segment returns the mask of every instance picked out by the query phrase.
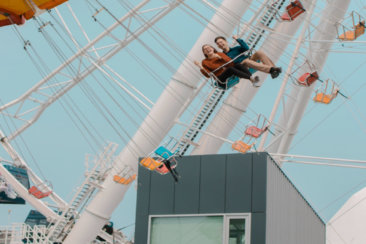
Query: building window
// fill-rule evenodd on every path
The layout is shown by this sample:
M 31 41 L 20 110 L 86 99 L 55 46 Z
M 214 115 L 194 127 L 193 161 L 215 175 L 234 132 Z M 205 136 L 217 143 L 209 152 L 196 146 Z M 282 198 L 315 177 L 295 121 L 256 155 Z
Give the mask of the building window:
M 184 215 L 154 216 L 150 216 L 149 239 L 149 244 L 169 244 L 173 243 L 186 244 L 250 244 L 250 229 L 250 214 L 243 214 L 237 215 L 229 214 L 216 215 Z
M 249 238 L 246 238 L 246 219 L 242 217 L 229 217 L 227 218 L 226 231 L 226 242 L 224 243 L 233 244 L 242 244 L 249 243 L 249 241 L 245 241 Z
M 221 244 L 223 239 L 223 216 L 191 216 L 189 217 L 155 217 L 151 219 L 151 223 L 150 244 L 170 244 L 175 243 L 186 244 Z

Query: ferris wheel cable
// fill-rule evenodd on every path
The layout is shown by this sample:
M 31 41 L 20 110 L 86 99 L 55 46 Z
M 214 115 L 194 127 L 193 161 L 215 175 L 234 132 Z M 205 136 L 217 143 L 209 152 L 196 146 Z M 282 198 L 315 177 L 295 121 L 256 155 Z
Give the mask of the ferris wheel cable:
M 132 57 L 136 59 L 138 63 L 139 63 L 143 66 L 145 66 L 149 73 L 150 71 L 154 79 L 155 79 L 159 82 L 157 83 L 161 83 L 160 81 L 164 79 L 162 77 L 156 79 L 156 77 L 159 77 L 159 74 L 158 74 L 147 65 L 136 55 L 132 52 L 130 52 L 129 48 L 126 48 L 127 52 L 129 52 Z M 188 108 L 187 107 L 186 112 L 189 112 L 193 117 L 195 114 L 195 112 Z M 160 125 L 156 122 L 155 122 L 159 128 Z M 203 100 L 205 97 L 206 99 L 207 95 L 202 98 Z M 167 85 L 165 84 L 163 84 L 163 87 Z M 153 119 L 151 120 L 156 121 L 152 118 L 149 119 Z
M 84 139 L 94 153 L 97 153 L 97 148 L 99 148 L 103 145 L 99 143 L 101 142 L 99 141 L 106 141 L 104 140 L 97 139 L 96 134 L 101 138 L 103 138 L 99 135 L 99 133 L 90 122 L 87 126 L 84 119 L 81 119 L 79 115 L 74 109 L 71 105 L 67 105 L 68 107 L 67 109 L 63 103 L 62 101 L 61 103 L 60 103 L 64 110 L 67 114 L 72 122 L 81 134 Z M 88 136 L 91 138 L 94 143 L 91 143 L 89 139 L 88 140 Z M 88 128 L 92 128 L 96 133 L 90 132 L 92 131 Z M 93 147 L 95 143 L 96 147 Z M 81 124 L 81 127 L 78 125 Z
M 150 33 L 152 29 L 152 31 L 157 34 L 160 38 L 158 41 L 158 39 L 152 32 L 151 35 L 158 43 L 159 44 L 165 48 L 169 53 L 173 57 L 178 61 L 181 61 L 182 59 L 187 57 L 188 59 L 193 61 L 193 60 L 185 51 L 178 47 L 178 46 L 175 41 L 171 38 L 162 30 L 156 26 L 152 26 L 147 32 Z M 146 21 L 142 16 L 136 16 L 144 22 L 146 22 Z M 164 40 L 165 44 L 160 41 L 160 40 Z M 167 46 L 166 45 L 172 48 L 170 49 L 165 47 Z M 180 56 L 176 55 L 177 52 Z M 174 50 L 175 52 L 172 51 Z
M 298 158 L 305 159 L 313 159 L 322 160 L 343 162 L 354 163 L 366 164 L 366 161 L 364 160 L 347 159 L 343 158 L 334 158 L 324 157 L 312 156 L 302 155 L 286 154 L 274 153 L 270 153 L 271 156 L 279 156 L 287 158 L 291 158 L 289 160 Z
M 31 159 L 39 172 L 44 181 L 46 178 L 38 163 L 36 161 L 27 144 L 22 136 L 20 136 L 20 138 L 21 142 L 22 142 L 31 158 Z M 17 148 L 17 152 L 19 152 L 21 157 L 24 158 L 26 158 L 20 145 L 17 140 L 14 142 Z M 9 125 L 5 116 L 3 114 L 3 118 L 7 126 L 9 127 Z M 10 121 L 13 125 L 15 128 L 14 121 L 10 120 Z M 2 104 L 3 106 L 3 102 L 0 98 L 0 104 Z M 23 165 L 21 166 L 26 166 L 27 168 L 27 165 Z
M 366 181 L 366 178 L 362 180 L 362 181 L 348 189 L 348 190 L 344 192 L 340 195 L 331 201 L 325 206 L 317 211 L 320 213 L 327 209 L 334 204 L 342 199 L 343 199 L 361 187 L 363 187 Z
M 73 72 L 75 74 L 76 74 L 75 69 L 70 72 Z M 62 56 L 62 54 L 59 55 Z M 70 46 L 69 48 L 71 49 Z
M 180 7 L 182 10 L 184 6 L 185 7 L 190 11 L 193 13 L 191 16 L 194 14 L 202 19 L 206 21 L 205 22 L 208 24 L 206 26 L 212 31 L 218 35 L 220 35 L 220 33 L 225 33 L 225 30 L 221 30 L 223 29 L 221 27 L 214 24 L 210 23 L 210 20 L 206 18 L 201 14 L 185 3 L 183 1 Z M 231 19 L 227 18 L 228 17 L 224 14 L 220 12 L 217 12 L 218 15 L 222 15 L 221 16 L 226 22 L 230 23 L 234 23 L 235 22 Z M 238 19 L 240 19 L 241 18 L 231 11 L 234 17 Z M 213 26 L 214 28 L 215 29 L 211 29 L 210 26 Z M 225 8 L 223 8 L 224 10 L 225 12 Z
M 94 105 L 97 110 L 111 127 L 122 141 L 126 144 L 128 142 L 120 132 L 118 128 L 111 122 L 114 121 L 119 128 L 128 136 L 126 137 L 130 137 L 126 130 L 123 129 L 123 126 L 120 125 L 118 121 L 115 117 L 111 115 L 111 112 L 107 110 L 103 110 L 101 107 L 106 108 L 103 106 L 99 107 L 98 105 L 99 99 L 92 98 L 92 96 L 89 98 Z M 89 93 L 91 91 L 87 92 L 85 90 L 85 93 Z M 135 150 L 133 153 L 136 154 L 137 154 Z M 110 116 L 112 119 L 111 121 L 109 118 Z M 106 111 L 106 113 L 103 112 Z M 108 114 L 109 116 L 106 115 Z M 138 148 L 137 146 L 136 148 Z
M 63 28 L 71 40 L 74 44 L 78 51 L 82 50 L 81 49 L 80 45 L 79 44 L 75 39 L 70 30 L 65 21 L 60 13 L 56 7 L 55 9 L 56 13 L 61 21 L 62 25 L 63 23 Z M 56 21 L 56 19 L 49 11 L 50 16 L 52 16 L 52 18 Z M 57 24 L 58 22 L 58 21 L 56 22 Z
M 362 118 L 365 122 L 366 124 L 366 117 L 363 112 L 359 109 L 353 101 L 354 100 L 350 100 L 350 104 L 351 102 L 353 106 L 357 111 L 356 115 L 357 113 L 361 119 Z
M 37 60 L 36 62 L 32 55 L 30 55 L 26 48 L 26 50 L 29 57 L 30 56 L 31 59 L 33 64 L 34 64 L 39 71 L 43 77 L 47 74 L 41 70 L 39 66 Z M 29 44 L 31 48 L 35 54 L 38 60 L 41 64 L 43 64 L 42 66 L 47 69 L 47 65 L 40 56 L 35 50 L 31 44 Z M 72 109 L 74 108 L 78 108 L 77 105 L 76 107 L 74 102 L 74 106 L 70 106 L 68 107 Z M 64 105 L 63 105 L 61 100 L 61 104 L 64 108 L 66 112 L 68 112 Z M 75 126 L 77 126 L 82 134 L 85 134 L 80 130 L 80 126 L 79 128 L 75 122 Z M 83 115 L 80 110 L 79 109 L 79 114 Z M 77 116 L 77 114 L 78 113 L 74 112 L 74 115 Z M 49 74 L 50 70 L 50 69 L 48 69 L 47 71 Z M 89 132 L 90 135 L 94 135 L 95 133 L 94 134 Z M 84 125 L 84 128 L 88 128 L 88 127 Z M 89 143 L 89 140 L 86 141 Z M 80 117 L 79 120 L 80 121 L 81 121 Z M 72 117 L 69 118 L 72 119 Z M 91 128 L 93 128 L 92 125 Z M 89 125 L 90 127 L 90 122 Z M 99 140 L 94 140 L 97 141 Z M 74 119 L 73 121 L 75 121 Z
M 227 119 L 227 118 L 226 117 L 226 119 Z
M 65 112 L 70 116 L 70 118 L 74 123 L 77 128 L 80 128 L 77 124 L 76 120 L 77 121 L 78 121 L 81 126 L 94 142 L 97 147 L 97 148 L 101 148 L 103 144 L 100 144 L 100 141 L 105 141 L 106 139 L 99 132 L 85 115 L 76 102 L 68 95 L 66 95 L 64 100 L 60 100 Z M 94 149 L 92 146 L 93 151 L 96 153 L 98 149 Z M 84 135 L 86 134 L 80 129 L 81 134 Z M 88 144 L 91 143 L 87 139 Z
M 12 102 L 7 104 L 6 107 L 9 107 L 15 104 L 20 102 L 21 99 L 26 97 L 30 95 L 34 89 L 36 89 L 44 83 L 50 78 L 54 76 L 59 71 L 65 67 L 67 65 L 63 65 L 58 68 L 43 81 L 37 84 L 32 90 L 25 94 L 20 98 Z M 168 7 L 167 11 L 165 11 L 157 16 L 154 17 L 153 21 L 157 21 L 158 20 L 164 15 L 172 9 Z M 94 41 L 82 49 L 84 50 L 92 45 L 92 44 L 98 41 L 103 37 L 105 36 L 104 32 L 103 34 L 98 36 Z M 106 55 L 105 59 L 107 59 L 114 55 L 117 51 L 124 47 L 122 45 L 121 47 L 114 49 L 112 53 Z M 67 87 L 68 88 L 61 93 L 57 94 L 56 99 L 63 95 L 66 91 L 72 88 L 77 82 L 71 86 Z M 26 125 L 25 125 L 19 130 L 17 132 L 13 137 L 14 137 L 22 131 L 29 127 L 30 124 Z M 67 63 L 71 62 L 72 61 L 80 55 L 81 54 L 77 54 L 70 58 Z M 146 26 L 139 28 L 138 34 L 141 34 L 146 28 Z M 33 122 L 38 118 L 43 111 L 44 109 L 38 113 L 34 119 Z M 112 26 L 111 26 L 110 30 L 111 30 L 117 26 L 116 25 Z M 122 20 L 128 17 L 128 15 L 120 19 Z M 140 4 L 136 7 L 140 7 L 143 5 L 141 4 Z M 131 41 L 131 37 L 128 41 L 129 42 Z M 172 5 L 173 8 L 176 5 Z M 54 101 L 50 101 L 51 103 Z
M 342 217 L 348 212 L 355 208 L 358 205 L 363 202 L 366 198 L 366 196 L 361 199 L 348 209 L 346 211 L 339 215 L 338 216 L 327 223 L 328 225 L 332 226 L 333 229 L 335 230 L 333 226 L 332 223 L 333 222 L 334 222 Z
M 92 42 L 91 41 L 88 36 L 85 30 L 82 26 L 79 20 L 73 10 L 71 6 L 67 1 L 66 4 L 66 5 L 69 11 L 72 15 L 79 28 L 82 32 L 84 36 L 88 43 Z M 100 57 L 97 51 L 96 50 L 94 45 L 91 46 L 92 52 L 93 50 L 95 54 L 99 59 Z
M 315 7 L 315 3 L 311 3 L 311 4 L 308 15 L 307 14 L 306 19 L 300 35 L 297 42 L 294 53 L 290 61 L 290 63 L 286 72 L 287 74 L 291 71 L 295 61 L 296 57 L 295 55 L 297 55 L 299 50 L 306 30 L 309 24 L 308 20 L 309 20 Z M 285 75 L 285 77 L 280 89 L 280 91 L 277 97 L 272 111 L 270 116 L 268 120 L 270 126 L 274 119 L 276 111 L 283 96 L 289 77 L 289 75 Z M 263 150 L 265 141 L 268 135 L 268 134 L 267 130 L 263 135 L 258 150 L 261 151 Z
M 314 165 L 323 166 L 341 167 L 347 168 L 364 169 L 366 169 L 366 166 L 351 165 L 337 164 L 331 163 L 317 162 L 301 161 L 283 160 L 282 161 L 283 163 L 287 163 L 304 164 Z
M 164 80 L 164 79 L 157 74 L 154 70 L 149 67 L 149 65 L 145 64 L 145 62 L 131 51 L 132 50 L 126 49 L 129 53 L 142 67 L 150 73 L 155 75 L 152 76 L 155 77 L 160 77 L 156 79 L 161 86 L 164 87 L 168 84 L 167 83 L 163 83 L 160 81 Z M 184 100 L 176 91 L 169 89 L 170 90 L 166 90 L 173 96 L 183 105 L 184 104 Z
M 292 149 L 305 139 L 308 136 L 319 126 L 324 122 L 342 106 L 349 100 L 351 100 L 361 89 L 362 88 L 366 85 L 366 83 L 364 84 L 362 84 L 352 95 L 348 97 L 350 99 L 346 100 L 345 100 L 341 103 L 334 109 L 328 113 L 324 119 L 319 121 L 316 125 L 309 130 L 306 134 L 291 146 L 290 150 Z
M 351 111 L 350 105 L 349 103 L 345 103 L 348 105 L 346 106 L 348 110 L 351 114 L 354 119 L 362 131 L 366 134 L 366 129 L 363 125 L 363 124 L 356 115 L 354 111 L 352 109 Z
M 140 124 L 125 110 L 121 104 L 117 102 L 108 90 L 98 81 L 97 81 L 98 83 L 102 88 L 107 95 L 108 93 L 108 95 L 118 107 L 129 119 L 131 121 L 136 125 Z M 146 137 L 151 140 L 153 138 L 149 138 L 147 133 L 146 133 L 143 131 Z M 133 108 L 133 106 L 129 106 L 136 112 L 137 115 L 138 113 L 138 111 Z M 125 100 L 126 104 L 129 104 L 128 100 Z M 155 142 L 151 141 L 149 141 L 153 144 Z M 141 117 L 142 119 L 142 116 Z
M 184 52 L 181 48 L 180 49 L 174 40 L 172 39 L 163 31 L 156 26 L 151 26 L 151 27 L 147 32 L 152 34 L 151 35 L 153 39 L 154 38 L 158 43 L 160 45 L 168 51 L 171 56 L 175 58 L 178 62 L 182 60 L 182 58 L 187 58 L 193 61 L 193 59 L 186 54 L 188 53 Z M 144 17 L 138 15 L 136 18 L 144 23 L 148 22 L 143 18 Z M 151 30 L 155 33 L 161 38 L 159 39 L 152 33 L 151 32 Z M 175 54 L 177 53 L 181 55 L 180 57 L 179 57 Z M 161 41 L 162 39 L 165 43 L 164 45 Z M 170 49 L 165 47 L 168 46 L 172 48 Z M 172 51 L 172 50 L 176 51 L 176 53 Z
M 144 46 L 145 50 L 146 49 L 160 62 L 171 72 L 174 73 L 175 69 L 174 67 L 173 67 L 159 55 L 151 48 L 146 44 L 140 38 L 136 37 L 135 40 L 137 40 L 140 44 Z M 129 28 L 124 25 L 119 21 L 118 20 L 108 9 L 97 0 L 96 0 L 100 5 L 102 7 L 113 17 L 113 19 L 119 23 L 121 27 L 123 27 L 126 31 L 132 35 L 134 35 L 129 29 Z M 133 15 L 135 15 L 134 13 Z M 117 37 L 116 39 L 118 39 Z
M 128 94 L 128 95 L 139 103 L 149 111 L 151 111 L 151 107 L 150 107 L 146 104 L 140 99 L 133 94 L 126 88 L 123 86 L 114 78 L 108 73 L 100 66 L 96 63 L 94 61 L 90 56 L 89 59 L 93 65 L 95 65 L 99 71 L 100 71 L 116 84 Z M 128 83 L 127 80 L 126 83 Z M 113 97 L 111 96 L 110 96 L 111 98 Z
M 42 64 L 45 69 L 47 69 L 47 65 L 46 64 L 36 51 L 35 51 L 33 47 L 29 42 L 29 45 L 35 54 L 38 59 L 38 62 L 36 61 L 35 60 L 31 54 L 29 53 L 28 49 L 25 49 L 27 54 L 30 58 L 32 62 L 35 66 L 41 75 L 44 77 L 47 74 L 39 67 L 41 66 L 37 64 L 40 62 Z M 45 179 L 45 177 L 38 164 L 36 164 L 36 166 L 44 179 Z M 80 129 L 80 127 L 78 127 L 81 133 L 83 134 L 83 133 Z M 35 163 L 35 161 L 33 155 L 32 156 L 32 157 Z M 22 35 L 18 32 L 19 35 L 17 36 L 21 36 Z M 67 111 L 64 106 L 65 111 L 67 112 Z M 63 107 L 62 101 L 61 104 Z M 76 122 L 75 125 L 76 126 L 77 126 Z M 88 139 L 87 142 L 89 143 Z M 70 117 L 71 119 L 73 118 L 71 117 Z M 23 37 L 22 39 L 24 40 Z M 76 105 L 75 107 L 77 108 Z M 85 125 L 84 127 L 86 127 Z M 49 73 L 49 70 L 48 71 Z
M 94 105 L 95 107 L 104 118 L 111 127 L 116 133 L 123 142 L 127 145 L 128 141 L 122 136 L 116 126 L 117 126 L 118 126 L 121 131 L 129 138 L 138 150 L 141 150 L 139 146 L 132 140 L 132 138 L 124 127 L 108 108 L 106 107 L 102 101 L 93 91 L 87 84 L 82 84 L 83 89 L 88 96 L 90 100 Z M 140 155 L 133 147 L 132 149 L 133 151 L 130 151 L 135 155 Z M 115 127 L 113 123 L 111 122 L 114 121 L 116 125 Z M 131 150 L 131 149 L 130 147 L 129 150 Z M 111 119 L 108 118 L 110 117 Z
M 239 19 L 243 16 L 240 16 L 236 15 L 236 13 L 230 9 L 224 6 L 222 6 L 221 5 L 221 3 L 217 1 L 211 1 L 213 2 L 217 5 L 215 6 L 221 6 L 222 10 L 223 8 L 224 12 L 226 12 L 227 15 L 224 15 L 224 17 L 228 15 L 233 15 L 238 19 Z M 244 2 L 248 3 L 249 6 L 248 10 L 251 10 L 254 14 L 258 12 L 258 8 L 254 7 L 252 7 L 253 3 L 253 1 L 251 0 L 245 0 L 241 1 Z M 207 4 L 207 6 L 211 7 L 214 12 L 216 12 L 218 8 L 213 6 L 212 4 Z M 255 2 L 259 3 L 257 4 L 262 4 L 262 1 L 256 0 Z M 206 4 L 207 1 L 206 0 L 202 0 L 200 1 Z M 267 1 L 267 3 L 271 0 L 268 0 L 264 2 L 266 3 Z
M 153 106 L 154 104 L 154 102 L 153 102 L 146 96 L 134 86 L 125 79 L 115 71 L 109 66 L 106 64 L 104 64 L 104 68 L 105 67 L 127 85 L 139 95 L 149 103 Z M 120 87 L 122 86 L 117 80 L 116 83 Z
M 14 162 L 18 162 L 17 165 L 23 167 L 27 171 L 28 175 L 32 182 L 36 185 L 43 185 L 44 189 L 51 192 L 49 196 L 58 206 L 62 208 L 66 205 L 66 202 L 56 194 L 48 184 L 37 176 L 33 171 L 26 163 L 23 159 L 18 153 L 12 146 L 6 138 L 4 134 L 0 130 L 0 133 L 3 138 L 2 143 L 3 147 L 7 153 L 11 156 Z M 45 214 L 46 217 L 50 217 L 54 218 L 54 212 L 49 213 L 49 208 L 44 206 L 44 201 L 37 199 L 32 196 L 28 194 L 28 189 L 22 184 L 0 164 L 0 170 L 5 170 L 2 174 L 9 175 L 5 177 L 9 184 L 13 186 L 17 192 L 19 194 L 27 201 L 29 202 L 40 211 Z M 24 194 L 26 190 L 26 195 Z
M 199 131 L 204 134 L 208 135 L 217 139 L 221 140 L 230 144 L 233 144 L 234 142 L 225 138 L 221 137 L 209 132 L 204 131 L 198 128 L 190 126 L 191 125 L 178 121 L 180 120 L 176 120 L 175 123 L 179 125 L 181 125 L 188 128 L 192 128 L 198 131 Z

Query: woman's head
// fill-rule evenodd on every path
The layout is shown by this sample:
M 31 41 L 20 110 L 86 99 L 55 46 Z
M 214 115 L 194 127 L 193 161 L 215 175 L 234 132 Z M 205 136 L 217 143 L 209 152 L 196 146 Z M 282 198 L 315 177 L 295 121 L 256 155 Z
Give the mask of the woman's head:
M 208 58 L 208 55 L 212 53 L 217 53 L 217 50 L 212 46 L 208 44 L 206 44 L 202 46 L 202 51 L 205 57 Z

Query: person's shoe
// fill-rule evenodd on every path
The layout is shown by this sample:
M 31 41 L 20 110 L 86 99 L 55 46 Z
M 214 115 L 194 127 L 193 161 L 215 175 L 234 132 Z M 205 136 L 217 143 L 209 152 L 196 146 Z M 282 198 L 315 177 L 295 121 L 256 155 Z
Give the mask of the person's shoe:
M 282 68 L 280 67 L 272 67 L 270 71 L 270 72 L 272 79 L 273 79 L 277 78 L 282 71 Z
M 251 81 L 253 86 L 256 87 L 260 87 L 260 85 L 258 84 L 260 80 L 258 76 L 252 76 L 250 77 L 250 81 Z

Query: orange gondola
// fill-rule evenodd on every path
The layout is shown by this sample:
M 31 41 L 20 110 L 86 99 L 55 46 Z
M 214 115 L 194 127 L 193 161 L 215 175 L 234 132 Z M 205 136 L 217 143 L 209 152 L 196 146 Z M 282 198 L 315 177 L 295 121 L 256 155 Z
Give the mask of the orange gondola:
M 7 1 L 0 1 L 0 27 L 14 24 L 21 25 L 25 23 L 29 19 L 36 15 L 40 14 L 44 10 L 48 10 L 53 8 L 69 0 L 30 0 L 26 1 L 22 0 L 9 0 Z
M 338 39 L 342 41 L 352 41 L 357 39 L 357 38 L 365 33 L 365 21 L 359 14 L 354 11 L 352 11 L 351 16 L 352 20 L 352 24 L 346 23 L 340 23 L 337 25 Z M 349 25 L 353 25 L 350 28 Z

